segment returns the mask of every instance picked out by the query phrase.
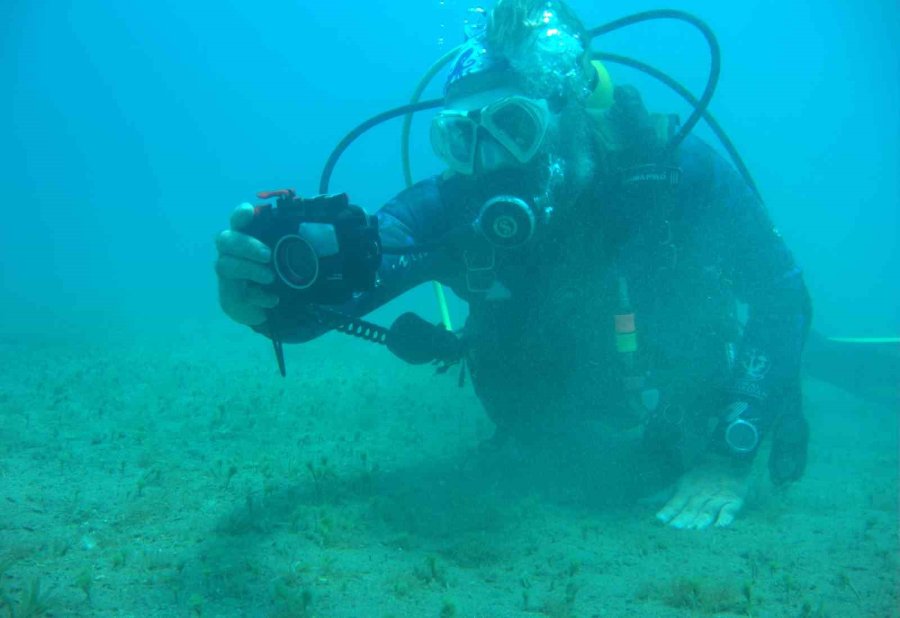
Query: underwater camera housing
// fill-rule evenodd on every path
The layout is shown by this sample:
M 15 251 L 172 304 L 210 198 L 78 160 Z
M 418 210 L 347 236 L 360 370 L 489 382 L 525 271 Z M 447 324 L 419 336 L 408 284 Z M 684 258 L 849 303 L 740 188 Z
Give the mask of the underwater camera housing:
M 354 295 L 374 289 L 384 250 L 379 235 L 377 218 L 349 202 L 347 194 L 321 195 L 310 198 L 297 197 L 293 189 L 258 193 L 260 199 L 276 199 L 276 203 L 256 206 L 252 221 L 241 231 L 265 243 L 272 251 L 272 265 L 276 275 L 273 283 L 264 286 L 279 297 L 279 303 L 269 310 L 264 331 L 272 340 L 281 376 L 286 375 L 282 341 L 297 323 L 311 316 L 323 326 L 366 340 L 385 345 L 396 355 L 406 361 L 415 364 L 437 361 L 443 363 L 440 371 L 459 361 L 462 354 L 461 344 L 454 334 L 411 313 L 402 314 L 389 329 L 342 313 L 335 307 L 351 301 Z
M 298 197 L 292 189 L 257 194 L 262 199 L 277 198 L 275 203 L 256 206 L 253 220 L 243 231 L 265 243 L 272 251 L 272 264 L 276 274 L 274 282 L 268 286 L 280 299 L 279 305 L 269 312 L 274 326 L 296 315 L 302 305 L 338 305 L 351 300 L 354 294 L 372 289 L 375 285 L 376 273 L 383 257 L 376 216 L 368 215 L 361 207 L 350 204 L 347 194 L 323 195 L 310 198 Z

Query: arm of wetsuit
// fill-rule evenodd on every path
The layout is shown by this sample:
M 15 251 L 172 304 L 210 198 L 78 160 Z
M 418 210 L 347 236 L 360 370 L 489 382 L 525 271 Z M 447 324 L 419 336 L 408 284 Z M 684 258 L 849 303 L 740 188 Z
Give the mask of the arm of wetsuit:
M 406 248 L 433 241 L 441 237 L 444 233 L 447 219 L 441 194 L 439 178 L 432 178 L 421 182 L 395 196 L 376 213 L 379 226 L 379 234 L 384 248 Z M 378 270 L 374 289 L 356 296 L 352 301 L 332 308 L 344 314 L 360 317 L 383 305 L 419 284 L 438 277 L 440 258 L 439 251 L 399 255 L 385 254 Z M 283 340 L 288 343 L 299 343 L 311 340 L 330 330 L 310 313 L 296 316 L 296 320 Z M 265 323 L 253 329 L 265 335 L 267 330 Z
M 735 405 L 729 408 L 729 415 L 741 414 L 757 428 L 761 436 L 771 428 L 779 414 L 792 405 L 799 405 L 800 358 L 811 319 L 811 304 L 801 271 L 783 239 L 773 225 L 763 203 L 733 168 L 710 148 L 697 140 L 692 141 L 692 164 L 704 168 L 699 175 L 706 187 L 697 187 L 698 193 L 706 196 L 707 215 L 711 238 L 721 257 L 724 276 L 730 278 L 735 294 L 748 308 L 748 317 L 738 349 L 733 374 L 727 389 L 730 401 Z M 714 447 L 736 454 L 723 443 L 725 429 L 731 421 L 724 417 Z M 751 458 L 755 452 L 755 448 L 743 455 Z

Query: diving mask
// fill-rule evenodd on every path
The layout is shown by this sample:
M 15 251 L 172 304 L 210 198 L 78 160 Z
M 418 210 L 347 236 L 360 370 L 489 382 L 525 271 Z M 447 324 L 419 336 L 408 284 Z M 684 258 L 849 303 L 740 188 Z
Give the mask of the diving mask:
M 480 147 L 484 148 L 482 131 L 488 135 L 516 161 L 521 164 L 529 163 L 539 151 L 547 132 L 551 114 L 547 101 L 543 99 L 534 99 L 519 95 L 505 97 L 479 108 L 468 110 L 445 109 L 434 118 L 431 129 L 431 140 L 435 153 L 455 172 L 468 175 L 474 174 Z

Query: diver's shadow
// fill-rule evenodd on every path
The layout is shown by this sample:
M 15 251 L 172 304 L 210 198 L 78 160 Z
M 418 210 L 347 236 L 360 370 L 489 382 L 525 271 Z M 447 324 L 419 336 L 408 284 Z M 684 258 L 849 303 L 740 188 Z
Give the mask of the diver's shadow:
M 455 457 L 428 461 L 387 472 L 362 471 L 351 475 L 313 474 L 312 469 L 306 479 L 269 491 L 267 495 L 249 494 L 244 501 L 219 518 L 210 534 L 182 563 L 192 567 L 182 569 L 182 592 L 202 590 L 208 599 L 262 599 L 271 594 L 272 574 L 263 567 L 263 553 L 279 548 L 299 561 L 323 561 L 327 549 L 356 548 L 374 544 L 421 552 L 424 557 L 440 555 L 462 566 L 483 566 L 493 560 L 499 564 L 516 549 L 507 542 L 508 532 L 527 525 L 540 515 L 541 504 L 564 505 L 576 511 L 595 513 L 634 504 L 636 485 L 646 486 L 634 466 L 605 448 L 591 449 L 589 458 L 576 450 L 552 445 L 545 449 L 479 448 Z M 293 578 L 292 572 L 276 576 Z
M 248 494 L 244 502 L 220 517 L 208 539 L 197 547 L 196 559 L 203 563 L 204 586 L 209 594 L 240 594 L 241 586 L 250 586 L 248 566 L 284 532 L 300 537 L 300 546 L 325 549 L 380 543 L 427 551 L 438 551 L 473 537 L 499 539 L 504 531 L 526 524 L 538 504 L 543 502 L 596 511 L 633 503 L 634 470 L 607 451 L 592 457 L 555 447 L 521 450 L 514 448 L 480 448 L 456 457 L 428 461 L 387 472 L 363 472 L 342 476 L 311 471 L 307 478 L 262 495 Z
M 265 603 L 271 596 L 271 573 L 266 572 L 264 553 L 277 546 L 287 547 L 304 571 L 332 549 L 379 544 L 405 550 L 434 551 L 474 534 L 495 535 L 516 522 L 519 512 L 509 505 L 521 496 L 515 486 L 501 482 L 502 468 L 496 467 L 487 475 L 479 457 L 462 457 L 434 460 L 387 472 L 360 472 L 342 475 L 323 474 L 317 478 L 312 472 L 305 478 L 266 493 L 248 493 L 244 500 L 219 517 L 203 540 L 181 559 L 179 589 L 174 592 L 180 604 L 200 590 L 202 597 L 213 602 Z M 287 570 L 276 577 L 293 577 Z

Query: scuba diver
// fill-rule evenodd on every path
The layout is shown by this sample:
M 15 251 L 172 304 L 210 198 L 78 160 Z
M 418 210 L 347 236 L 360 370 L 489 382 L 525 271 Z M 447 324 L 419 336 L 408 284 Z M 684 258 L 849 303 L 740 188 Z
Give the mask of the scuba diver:
M 401 192 L 371 216 L 343 195 L 298 198 L 289 190 L 260 195 L 278 200 L 278 206 L 241 204 L 217 240 L 220 305 L 229 317 L 272 339 L 284 373 L 281 342 L 302 343 L 334 329 L 384 344 L 409 363 L 438 362 L 444 370 L 456 363 L 468 370 L 474 389 L 496 428 L 492 447 L 553 445 L 578 452 L 601 453 L 612 437 L 634 442 L 675 491 L 656 517 L 673 528 L 729 526 L 744 503 L 751 465 L 764 439 L 770 439 L 769 474 L 776 485 L 798 480 L 805 469 L 808 428 L 801 409 L 800 358 L 810 321 L 810 301 L 800 270 L 772 223 L 751 180 L 689 131 L 706 113 L 712 90 L 709 86 L 688 122 L 648 112 L 634 87 L 613 87 L 604 67 L 589 50 L 592 33 L 561 0 L 500 0 L 454 56 L 441 105 L 431 124 L 431 145 L 448 169 Z M 465 327 L 456 333 L 406 313 L 388 330 L 364 321 L 360 317 L 429 279 L 450 287 L 470 307 Z

